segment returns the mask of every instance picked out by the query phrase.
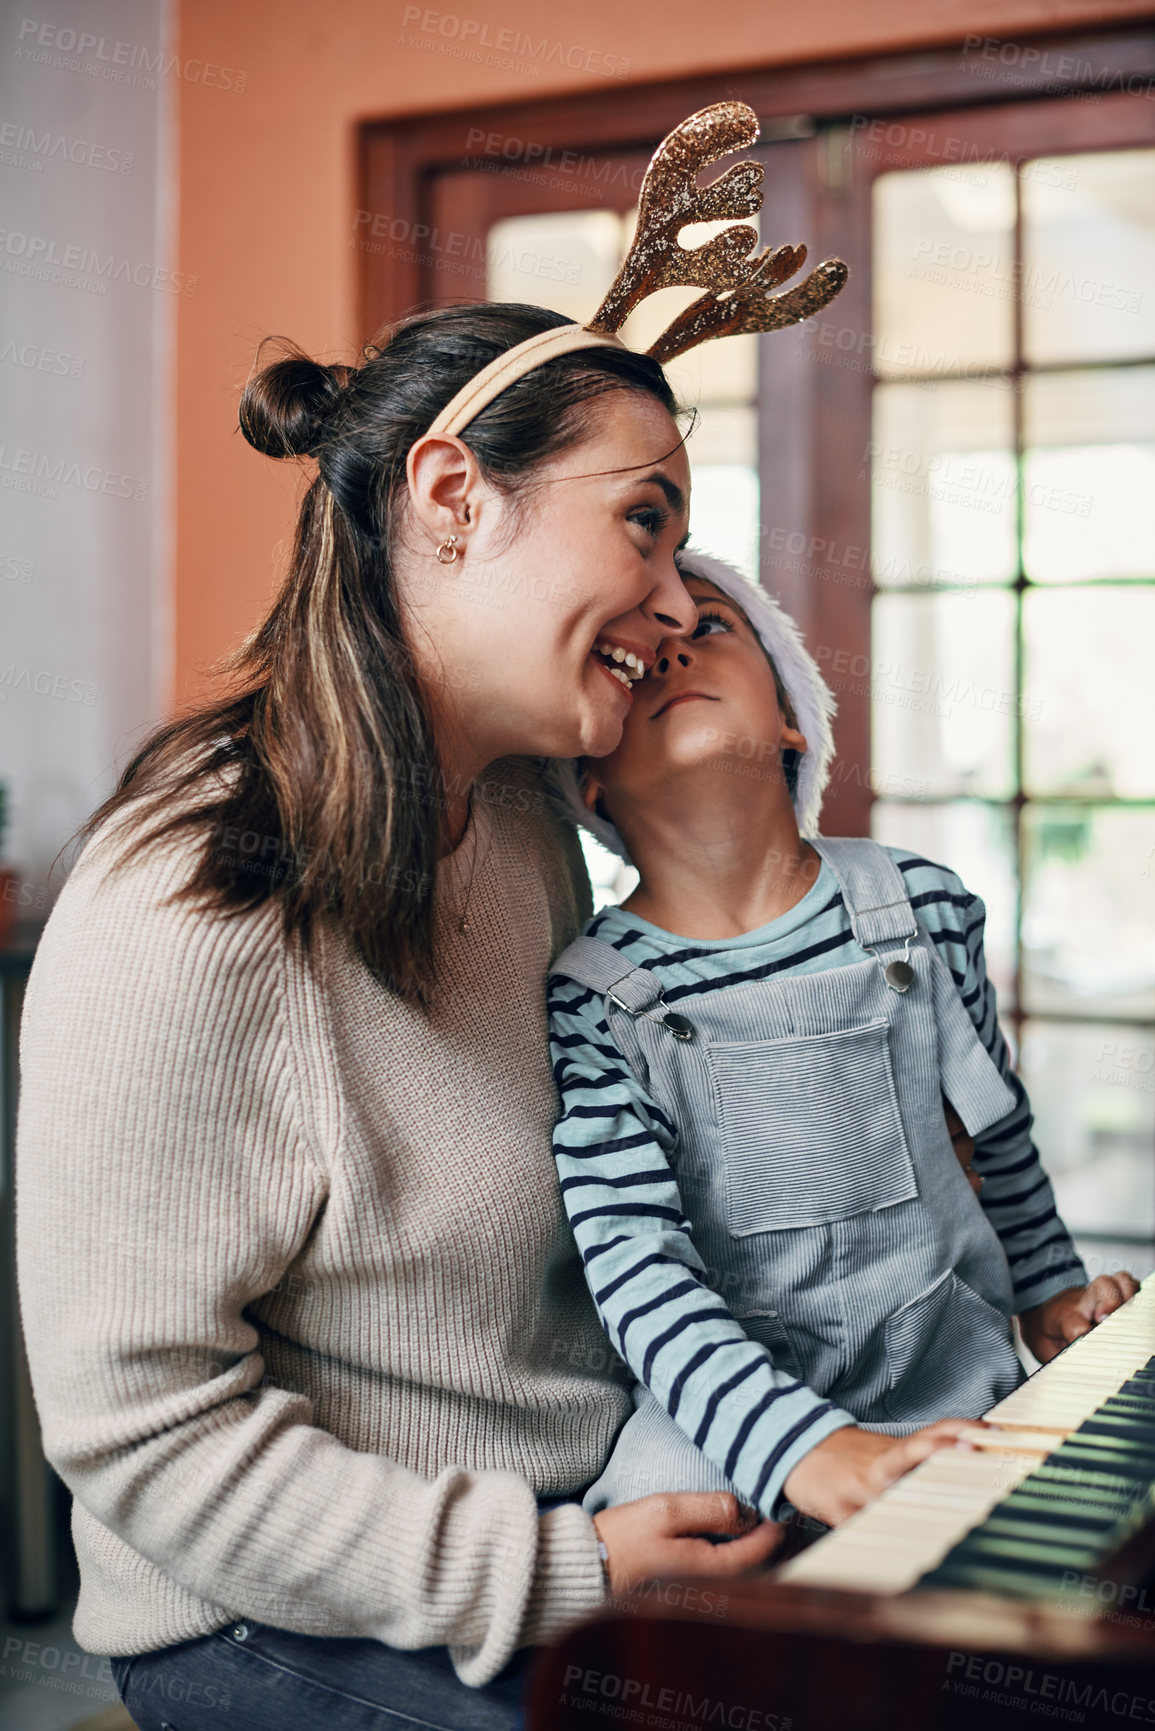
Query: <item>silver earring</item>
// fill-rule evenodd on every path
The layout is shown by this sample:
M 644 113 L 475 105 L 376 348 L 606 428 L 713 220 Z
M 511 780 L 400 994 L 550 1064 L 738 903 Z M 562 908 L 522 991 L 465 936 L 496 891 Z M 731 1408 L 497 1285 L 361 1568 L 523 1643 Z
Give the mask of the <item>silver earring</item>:
M 444 565 L 453 564 L 459 557 L 457 543 L 459 538 L 456 534 L 452 534 L 442 543 L 437 547 L 436 554 L 438 561 Z

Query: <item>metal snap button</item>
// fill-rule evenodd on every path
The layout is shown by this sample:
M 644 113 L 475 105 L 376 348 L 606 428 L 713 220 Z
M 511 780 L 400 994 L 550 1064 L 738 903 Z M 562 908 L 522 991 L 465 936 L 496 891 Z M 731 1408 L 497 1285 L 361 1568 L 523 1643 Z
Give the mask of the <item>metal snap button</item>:
M 663 1024 L 677 1039 L 685 1041 L 692 1038 L 694 1032 L 693 1025 L 686 1017 L 674 1012 L 666 1012 L 663 1017 Z
M 247 1640 L 250 1631 L 248 1627 L 245 1623 L 239 1623 L 232 1628 L 231 1633 L 234 1639 L 241 1642 Z
M 913 968 L 905 960 L 896 960 L 887 964 L 885 970 L 885 977 L 889 986 L 898 993 L 905 993 L 914 981 L 915 976 Z

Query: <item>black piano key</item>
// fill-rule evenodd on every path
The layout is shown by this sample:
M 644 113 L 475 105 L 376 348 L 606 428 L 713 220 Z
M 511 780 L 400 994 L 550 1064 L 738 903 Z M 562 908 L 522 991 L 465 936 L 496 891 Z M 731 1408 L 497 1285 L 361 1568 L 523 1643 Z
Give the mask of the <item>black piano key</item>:
M 1062 1596 L 1065 1576 L 1090 1573 L 1115 1552 L 1143 1515 L 1155 1508 L 1155 1354 L 1063 1441 L 919 1582 L 919 1586 L 964 1588 L 1030 1598 Z
M 1058 1503 L 1064 1499 L 1084 1499 L 1104 1503 L 1128 1503 L 1143 1495 L 1150 1480 L 1132 1473 L 1119 1480 L 1098 1472 L 1092 1473 L 1072 1465 L 1054 1465 L 1049 1462 L 1022 1481 L 1013 1494 L 1020 1492 L 1037 1495 Z
M 1031 1530 L 1092 1536 L 1104 1536 L 1113 1533 L 1119 1527 L 1119 1515 L 1113 1510 L 1108 1516 L 1099 1511 L 1072 1511 L 1052 1505 L 1009 1499 L 997 1507 L 982 1525 L 981 1530 L 1006 1530 L 1009 1523 L 1027 1533 Z
M 992 1567 L 1004 1563 L 1015 1571 L 1032 1566 L 1061 1573 L 1065 1569 L 1088 1570 L 1102 1552 L 1099 1544 L 1077 1543 L 1047 1543 L 1036 1539 L 1006 1538 L 989 1531 L 985 1523 L 961 1542 L 950 1555 L 961 1563 L 977 1563 Z
M 1030 1475 L 1031 1481 L 1056 1484 L 1067 1483 L 1073 1487 L 1130 1497 L 1143 1494 L 1152 1481 L 1152 1476 L 1130 1470 L 1114 1478 L 1107 1472 L 1088 1473 L 1084 1463 L 1077 1463 L 1057 1451 L 1045 1459 Z
M 976 1549 L 971 1554 L 994 1554 L 999 1556 L 1020 1557 L 1027 1551 L 1041 1560 L 1078 1555 L 1085 1561 L 1080 1565 L 1072 1561 L 1067 1566 L 1089 1566 L 1113 1547 L 1114 1530 L 1103 1532 L 1049 1529 L 1010 1519 L 989 1518 L 976 1532 Z
M 1059 1444 L 1054 1453 L 1059 1455 L 1072 1445 L 1087 1446 L 1094 1438 L 1094 1447 L 1104 1446 L 1108 1443 L 1118 1448 L 1155 1461 L 1155 1439 L 1145 1432 L 1145 1427 L 1129 1425 L 1120 1420 L 1102 1419 L 1096 1416 L 1088 1419 Z
M 1117 1438 L 1081 1437 L 1070 1438 L 1055 1454 L 1054 1458 L 1069 1466 L 1079 1466 L 1091 1471 L 1105 1474 L 1116 1473 L 1150 1482 L 1155 1476 L 1155 1455 L 1144 1449 L 1121 1442 Z
M 1104 1408 L 1086 1420 L 1072 1435 L 1079 1438 L 1090 1436 L 1116 1437 L 1121 1440 L 1155 1450 L 1155 1423 L 1149 1415 L 1139 1418 L 1127 1412 L 1112 1412 Z
M 1063 1591 L 1063 1572 L 1031 1567 L 1013 1568 L 1009 1566 L 996 1567 L 976 1562 L 957 1562 L 952 1558 L 948 1558 L 917 1584 L 921 1587 L 944 1589 L 962 1589 L 986 1592 L 1013 1597 L 1042 1598 Z
M 1062 1478 L 1040 1480 L 1037 1489 L 1039 1495 L 1053 1500 L 1055 1507 L 1069 1506 L 1074 1500 L 1079 1506 L 1100 1507 L 1106 1512 L 1115 1509 L 1124 1512 L 1146 1497 L 1148 1481 L 1135 1479 L 1133 1475 L 1114 1476 L 1083 1471 L 1076 1473 L 1065 1471 Z
M 1121 1521 L 1128 1517 L 1134 1504 L 1130 1502 L 1103 1504 L 1088 1502 L 1073 1504 L 1068 1500 L 1058 1501 L 1039 1498 L 1027 1497 L 1021 1499 L 1009 1500 L 999 1506 L 999 1512 L 1046 1527 L 1053 1527 L 1057 1530 L 1065 1529 L 1109 1532 L 1115 1529 Z
M 1119 1425 L 1134 1432 L 1140 1427 L 1147 1427 L 1155 1433 L 1155 1408 L 1140 1414 L 1123 1403 L 1114 1405 L 1106 1404 L 1094 1415 L 1096 1421 Z

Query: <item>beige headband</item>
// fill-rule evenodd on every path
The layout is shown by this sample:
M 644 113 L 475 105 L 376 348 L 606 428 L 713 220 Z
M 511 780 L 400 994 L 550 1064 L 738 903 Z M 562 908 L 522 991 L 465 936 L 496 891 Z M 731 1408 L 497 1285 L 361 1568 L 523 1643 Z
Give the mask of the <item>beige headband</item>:
M 428 428 L 428 433 L 457 435 L 498 395 L 526 373 L 558 355 L 591 347 L 629 348 L 616 333 L 640 301 L 657 290 L 675 285 L 708 290 L 681 313 L 646 352 L 661 364 L 712 337 L 780 329 L 814 315 L 838 293 L 849 275 L 845 264 L 836 258 L 824 261 L 793 289 L 775 297 L 769 293 L 802 267 L 806 248 L 786 246 L 751 253 L 758 241 L 757 230 L 747 225 L 730 226 L 698 247 L 684 248 L 677 237 L 694 223 L 724 221 L 758 213 L 762 204 L 763 165 L 748 159 L 733 165 L 708 186 L 697 185 L 697 173 L 707 164 L 758 140 L 758 117 L 747 104 L 725 100 L 697 112 L 675 127 L 654 153 L 643 181 L 634 241 L 606 297 L 587 325 L 556 326 L 516 345 L 488 364 L 455 395 Z
M 516 345 L 489 363 L 455 395 L 437 416 L 428 430 L 430 434 L 457 435 L 492 401 L 519 378 L 555 356 L 591 347 L 609 347 L 629 350 L 618 335 L 593 332 L 575 323 L 549 329 Z

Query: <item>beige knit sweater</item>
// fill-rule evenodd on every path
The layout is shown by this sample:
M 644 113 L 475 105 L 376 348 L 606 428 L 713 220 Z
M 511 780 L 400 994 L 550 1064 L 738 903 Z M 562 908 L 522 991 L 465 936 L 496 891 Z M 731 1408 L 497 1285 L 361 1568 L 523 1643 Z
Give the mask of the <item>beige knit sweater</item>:
M 401 1649 L 446 1643 L 465 1682 L 487 1682 L 521 1645 L 542 1641 L 605 1594 L 592 1523 L 575 1502 L 539 1516 L 534 1494 L 567 1496 L 597 1475 L 629 1406 L 620 1367 L 602 1337 L 559 1201 L 549 1139 L 556 1104 L 545 1039 L 544 972 L 588 911 L 575 838 L 548 815 L 529 766 L 510 761 L 486 776 L 472 826 L 439 880 L 450 985 L 434 1012 L 420 1013 L 379 987 L 341 939 L 325 934 L 312 963 L 283 938 L 274 909 L 225 921 L 163 899 L 189 867 L 187 842 L 109 874 L 119 845 L 114 825 L 91 842 L 61 895 L 36 955 L 23 1017 L 17 1201 L 22 1314 L 47 1455 L 72 1490 L 81 1582 L 75 1637 L 95 1653 L 127 1654 L 181 1642 L 243 1617 L 315 1635 L 376 1637 Z M 467 933 L 457 930 L 471 872 Z

